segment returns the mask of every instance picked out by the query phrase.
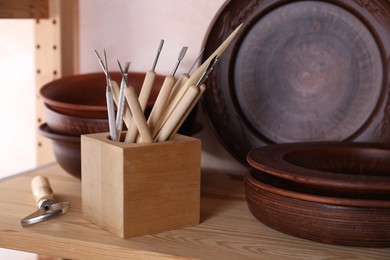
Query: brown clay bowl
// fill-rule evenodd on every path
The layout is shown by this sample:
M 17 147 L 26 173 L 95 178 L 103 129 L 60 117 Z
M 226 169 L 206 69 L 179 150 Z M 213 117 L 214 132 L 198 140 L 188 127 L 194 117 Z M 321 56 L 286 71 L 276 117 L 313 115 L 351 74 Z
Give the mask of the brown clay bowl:
M 106 95 L 105 97 L 106 85 L 105 75 L 102 73 L 92 73 L 90 74 L 85 74 L 65 77 L 51 82 L 43 86 L 40 90 L 40 96 L 45 104 L 49 105 L 52 110 L 64 114 L 77 117 L 98 118 L 107 118 Z M 136 91 L 139 92 L 141 88 L 145 75 L 144 73 L 140 73 L 130 72 L 128 78 L 129 84 L 135 87 Z M 150 99 L 153 103 L 156 98 L 165 77 L 157 75 L 154 83 Z M 120 83 L 121 77 L 119 72 L 110 72 L 112 79 Z
M 83 135 L 85 131 L 95 131 L 100 130 L 105 122 L 97 120 L 88 120 L 84 121 L 80 118 L 107 119 L 107 112 L 105 90 L 106 92 L 106 81 L 103 73 L 92 73 L 90 74 L 85 74 L 65 77 L 51 82 L 43 86 L 40 90 L 40 96 L 47 107 L 51 110 L 47 116 L 46 121 L 50 128 L 56 132 L 74 135 L 78 132 Z M 183 134 L 194 134 L 202 129 L 202 125 L 195 120 L 197 115 L 198 106 L 195 106 L 181 127 L 179 132 Z M 150 113 L 164 80 L 164 76 L 157 74 L 155 80 L 145 112 L 146 114 Z M 136 91 L 139 93 L 143 83 L 145 75 L 144 73 L 129 72 L 128 77 L 129 84 L 135 87 Z M 120 83 L 121 77 L 119 72 L 110 72 L 112 79 Z M 105 132 L 109 128 L 105 128 Z
M 374 200 L 334 197 L 332 193 L 320 193 L 316 194 L 302 186 L 298 185 L 299 188 L 290 186 L 291 182 L 251 168 L 244 177 L 246 198 L 250 211 L 258 220 L 272 228 L 287 234 L 302 238 L 325 243 L 352 246 L 377 247 L 390 247 L 390 200 Z
M 71 136 L 55 133 L 51 131 L 46 123 L 39 126 L 38 130 L 41 135 L 47 138 L 51 139 L 52 143 L 53 152 L 56 160 L 59 165 L 67 172 L 71 175 L 81 179 L 81 165 L 80 136 Z
M 94 118 L 80 117 L 72 116 L 60 113 L 54 110 L 48 105 L 44 104 L 43 108 L 43 112 L 46 123 L 51 132 L 63 135 L 75 136 L 79 136 L 83 134 L 105 132 L 109 129 L 108 123 L 108 119 L 100 118 Z
M 330 142 L 307 142 L 305 143 L 291 143 L 271 145 L 255 149 L 248 153 L 247 158 L 248 163 L 254 168 L 271 175 L 308 187 L 331 192 L 344 196 L 348 195 L 357 196 L 390 196 L 390 146 L 382 144 L 364 143 Z

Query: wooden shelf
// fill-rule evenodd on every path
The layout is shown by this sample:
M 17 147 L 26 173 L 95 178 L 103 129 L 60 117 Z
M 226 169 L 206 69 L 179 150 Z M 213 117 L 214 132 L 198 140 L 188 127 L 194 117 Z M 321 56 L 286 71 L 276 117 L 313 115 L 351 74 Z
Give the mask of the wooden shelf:
M 49 0 L 4 0 L 0 2 L 0 18 L 5 18 L 9 19 L 11 18 L 24 19 L 28 19 L 32 18 L 36 19 L 47 18 L 49 17 Z
M 0 247 L 13 249 L 72 259 L 156 259 L 179 258 L 214 259 L 320 259 L 326 258 L 373 259 L 387 259 L 390 255 L 390 249 L 381 249 L 346 247 L 318 243 L 289 236 L 271 229 L 257 221 L 248 210 L 245 199 L 242 180 L 238 177 L 233 178 L 227 175 L 203 170 L 202 176 L 201 225 L 150 235 L 123 240 L 81 218 L 81 188 L 80 181 L 68 175 L 56 164 L 51 164 L 0 182 Z M 66 215 L 25 228 L 21 227 L 19 220 L 35 210 L 34 202 L 30 189 L 30 180 L 37 174 L 48 176 L 58 201 L 68 201 L 71 205 L 71 209 Z M 115 210 L 115 208 L 110 208 L 106 210 Z

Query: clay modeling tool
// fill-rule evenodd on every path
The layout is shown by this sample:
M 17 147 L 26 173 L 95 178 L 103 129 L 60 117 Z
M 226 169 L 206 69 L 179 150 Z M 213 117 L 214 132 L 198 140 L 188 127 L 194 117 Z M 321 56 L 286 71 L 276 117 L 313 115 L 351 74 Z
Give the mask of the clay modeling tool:
M 165 110 L 169 96 L 176 81 L 176 80 L 174 76 L 179 65 L 181 61 L 184 57 L 188 47 L 183 47 L 180 52 L 178 58 L 171 75 L 167 76 L 164 81 L 156 100 L 149 117 L 148 119 L 148 123 L 149 127 L 152 132 L 154 131 L 156 125 L 163 114 Z
M 199 87 L 199 92 L 198 94 L 193 101 L 193 103 L 189 106 L 187 110 L 182 117 L 179 122 L 174 129 L 168 139 L 169 140 L 173 138 L 179 130 L 188 116 L 191 112 L 202 96 L 206 89 L 206 85 L 205 84 L 201 84 Z
M 187 91 L 182 98 L 179 103 L 161 129 L 154 140 L 159 142 L 168 140 L 172 136 L 176 133 L 185 119 L 187 112 L 191 110 L 199 99 L 201 95 L 198 95 L 200 91 L 199 86 L 202 85 L 204 89 L 205 87 L 203 83 L 206 79 L 213 69 L 218 59 L 218 56 L 215 56 L 210 62 L 208 66 L 195 85 L 192 85 Z M 205 91 L 203 89 L 202 93 Z
M 149 143 L 153 142 L 150 131 L 149 129 L 143 112 L 138 99 L 137 94 L 133 86 L 129 85 L 127 79 L 124 74 L 124 72 L 121 65 L 119 61 L 118 62 L 118 63 L 122 77 L 124 80 L 126 84 L 125 94 L 127 102 L 130 108 L 131 112 L 133 116 L 133 121 L 137 127 L 143 142 L 145 143 Z
M 95 53 L 98 59 L 104 73 L 105 73 L 106 79 L 106 98 L 108 115 L 110 136 L 111 140 L 116 141 L 117 139 L 117 134 L 115 122 L 115 115 L 114 104 L 113 95 L 110 85 L 111 87 L 111 78 L 108 71 L 106 53 L 104 49 L 104 60 L 105 60 L 104 64 L 100 56 L 96 50 L 95 49 Z
M 138 99 L 140 104 L 143 111 L 145 111 L 154 82 L 156 76 L 155 69 L 165 40 L 161 40 L 159 45 L 158 48 L 156 56 L 151 70 L 148 71 L 145 76 L 143 84 L 141 88 L 140 93 Z M 137 128 L 135 124 L 131 124 L 128 128 L 127 135 L 126 133 L 126 138 L 127 142 L 135 142 L 137 138 L 138 133 Z
M 120 138 L 120 134 L 122 130 L 123 122 L 123 118 L 125 107 L 125 95 L 126 83 L 124 79 L 122 79 L 121 82 L 120 87 L 120 91 L 118 99 L 117 107 L 116 124 L 117 136 L 119 140 Z M 126 79 L 128 75 L 129 65 L 130 67 L 130 62 L 126 62 L 124 72 L 124 76 Z
M 155 139 L 155 141 L 160 142 L 168 140 L 174 130 L 187 110 L 189 106 L 190 107 L 194 100 L 197 96 L 199 92 L 199 88 L 194 85 L 189 88 L 171 116 L 170 116 L 165 124 Z
M 24 227 L 37 223 L 51 219 L 55 217 L 60 216 L 68 212 L 70 207 L 68 202 L 55 202 L 54 195 L 49 182 L 47 178 L 42 176 L 35 176 L 31 182 L 31 186 L 38 210 L 22 219 L 20 224 Z
M 179 78 L 173 88 L 169 97 L 168 104 L 171 102 L 178 92 L 179 90 L 190 77 L 190 74 L 192 70 L 198 62 L 201 57 L 202 57 L 204 50 L 203 48 L 202 50 L 195 61 L 194 62 L 188 72 L 186 73 L 181 74 Z
M 153 136 L 155 137 L 161 129 L 183 97 L 189 87 L 197 83 L 207 69 L 207 67 L 214 58 L 221 56 L 236 36 L 240 30 L 243 24 L 240 24 L 227 38 L 207 59 L 206 61 L 202 63 L 199 67 L 184 84 L 179 90 L 173 99 L 169 104 L 164 112 L 164 113 L 153 130 Z

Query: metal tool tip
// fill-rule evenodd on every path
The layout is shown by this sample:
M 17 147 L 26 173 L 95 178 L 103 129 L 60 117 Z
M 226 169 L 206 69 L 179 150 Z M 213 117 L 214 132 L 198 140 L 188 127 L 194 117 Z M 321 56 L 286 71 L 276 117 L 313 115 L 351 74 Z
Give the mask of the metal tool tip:
M 161 38 L 160 43 L 158 49 L 159 53 L 161 51 L 164 44 L 164 40 L 162 39 Z
M 178 58 L 180 60 L 182 60 L 184 57 L 188 48 L 189 47 L 185 46 L 181 49 L 181 51 Z
M 123 72 L 123 70 L 120 62 L 117 58 L 117 62 L 120 69 L 120 72 Z
M 125 73 L 129 73 L 128 72 L 131 62 L 126 62 L 125 65 Z

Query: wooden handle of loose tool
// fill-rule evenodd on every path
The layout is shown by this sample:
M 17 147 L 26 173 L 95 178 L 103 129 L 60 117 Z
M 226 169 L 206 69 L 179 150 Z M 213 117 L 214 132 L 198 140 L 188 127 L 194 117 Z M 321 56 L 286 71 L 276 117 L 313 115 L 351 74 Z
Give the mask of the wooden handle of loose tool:
M 41 200 L 45 199 L 49 199 L 54 200 L 54 195 L 52 189 L 48 180 L 46 177 L 38 175 L 33 178 L 31 182 L 32 193 L 33 193 L 36 203 L 37 205 Z
M 141 107 L 136 93 L 134 87 L 130 86 L 128 86 L 125 91 L 125 94 L 127 102 L 133 115 L 133 119 L 137 127 L 141 137 L 144 143 L 149 143 L 153 142 L 150 130 L 148 127 L 144 114 Z M 128 139 L 126 135 L 125 141 L 125 143 Z

